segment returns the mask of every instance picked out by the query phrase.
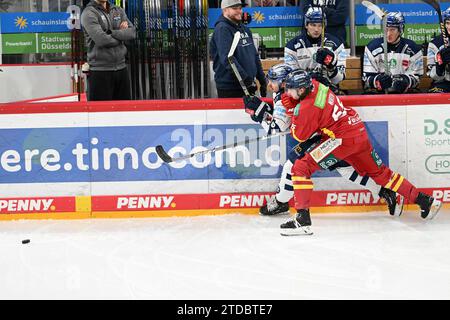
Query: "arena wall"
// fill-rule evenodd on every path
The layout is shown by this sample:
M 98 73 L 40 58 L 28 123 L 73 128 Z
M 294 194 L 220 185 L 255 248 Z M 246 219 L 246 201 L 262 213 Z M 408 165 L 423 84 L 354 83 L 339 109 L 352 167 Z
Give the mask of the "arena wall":
M 231 143 L 265 134 L 260 126 L 252 122 L 243 110 L 241 99 L 110 102 L 74 102 L 16 103 L 0 105 L 0 219 L 52 219 L 112 217 L 151 217 L 233 213 L 237 212 L 255 214 L 263 203 L 274 195 L 288 148 L 295 142 L 290 138 L 276 138 L 201 157 L 169 164 L 163 163 L 155 154 L 155 145 L 162 145 L 172 155 L 183 154 L 209 147 Z M 421 189 L 431 192 L 445 203 L 450 203 L 450 95 L 416 95 L 367 96 L 342 96 L 343 105 L 355 107 L 364 120 L 371 139 L 382 161 L 409 179 Z M 344 180 L 336 172 L 320 172 L 314 176 L 313 212 L 355 212 L 379 210 L 385 206 L 374 201 L 370 193 Z

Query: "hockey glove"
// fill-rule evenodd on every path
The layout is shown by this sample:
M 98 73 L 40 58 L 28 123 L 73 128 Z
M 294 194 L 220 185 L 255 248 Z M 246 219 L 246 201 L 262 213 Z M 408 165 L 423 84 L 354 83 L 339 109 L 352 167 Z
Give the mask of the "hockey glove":
M 385 90 L 391 87 L 392 85 L 392 77 L 384 73 L 380 73 L 382 74 L 377 75 L 374 79 L 375 88 L 380 91 Z
M 254 79 L 248 78 L 247 78 L 243 80 L 244 82 L 244 84 L 251 95 L 254 95 L 257 89 L 256 83 Z
M 286 114 L 289 116 L 292 116 L 295 108 L 299 102 L 288 95 L 289 94 L 284 93 L 281 95 L 281 99 L 282 103 L 286 110 Z
M 335 57 L 335 55 L 332 51 L 327 48 L 320 48 L 317 50 L 316 57 L 316 62 L 319 64 L 325 65 L 328 69 L 330 69 L 334 68 L 333 62 Z
M 436 66 L 436 74 L 439 76 L 444 76 L 446 65 L 444 64 L 440 64 L 436 63 L 435 68 Z
M 245 109 L 246 113 L 250 114 L 252 120 L 256 122 L 261 123 L 262 121 L 266 121 L 267 118 L 269 118 L 273 111 L 273 108 L 268 104 L 259 99 L 258 97 L 254 96 L 246 96 L 242 99 L 244 100 Z
M 315 72 L 311 73 L 311 78 L 316 80 L 321 83 L 327 86 L 330 86 L 330 80 L 322 74 L 318 72 Z
M 288 159 L 293 163 L 298 159 L 300 159 L 304 157 L 306 152 L 308 152 L 319 143 L 322 137 L 320 134 L 315 134 L 317 135 L 314 135 L 309 139 L 303 142 L 298 144 L 292 148 L 288 155 Z
M 243 12 L 242 15 L 242 23 L 246 25 L 250 23 L 252 20 L 252 15 L 247 12 Z
M 450 63 L 450 47 L 448 48 L 444 48 L 439 51 L 436 56 L 436 63 L 439 65 L 445 65 L 449 63 Z
M 393 82 L 392 86 L 395 92 L 398 93 L 403 93 L 407 91 L 407 90 L 410 86 L 410 80 L 408 76 L 400 74 L 398 75 L 393 76 Z

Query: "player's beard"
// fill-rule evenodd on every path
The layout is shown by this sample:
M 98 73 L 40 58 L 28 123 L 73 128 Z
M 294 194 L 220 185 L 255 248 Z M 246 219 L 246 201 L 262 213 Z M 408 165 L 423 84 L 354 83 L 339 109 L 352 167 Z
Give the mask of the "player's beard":
M 299 96 L 299 100 L 301 101 L 305 99 L 306 97 L 307 96 L 308 96 L 311 91 L 311 89 L 309 88 L 303 88 L 305 89 L 302 94 L 298 94 Z

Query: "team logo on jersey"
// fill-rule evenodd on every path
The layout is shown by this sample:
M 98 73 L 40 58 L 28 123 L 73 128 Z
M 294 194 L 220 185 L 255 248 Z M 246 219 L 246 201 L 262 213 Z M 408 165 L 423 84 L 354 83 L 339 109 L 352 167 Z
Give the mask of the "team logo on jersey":
M 373 159 L 379 168 L 382 164 L 382 160 L 375 150 L 374 151 L 373 149 L 371 154 Z
M 389 66 L 392 70 L 393 69 L 397 67 L 397 60 L 393 58 L 390 60 L 389 61 Z
M 402 60 L 402 65 L 405 69 L 408 68 L 409 65 L 409 61 L 407 60 Z

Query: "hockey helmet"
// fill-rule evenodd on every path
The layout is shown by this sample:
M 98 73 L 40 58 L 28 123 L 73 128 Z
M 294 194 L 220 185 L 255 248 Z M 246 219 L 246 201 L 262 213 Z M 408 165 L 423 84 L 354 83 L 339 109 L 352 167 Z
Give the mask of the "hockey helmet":
M 320 23 L 324 22 L 326 26 L 326 18 L 324 13 L 323 12 L 321 7 L 312 6 L 310 7 L 309 7 L 304 15 L 304 24 L 305 26 L 310 23 Z
M 446 20 L 450 20 L 450 7 L 446 9 L 447 10 L 442 11 L 442 17 L 444 24 Z
M 397 27 L 399 30 L 400 34 L 402 34 L 404 29 L 405 20 L 401 12 L 391 12 L 387 14 L 386 26 L 389 27 Z
M 285 88 L 288 89 L 297 89 L 304 88 L 308 89 L 312 88 L 312 79 L 310 75 L 306 71 L 302 70 L 296 70 L 292 72 L 286 77 L 285 84 Z
M 281 63 L 273 66 L 268 70 L 267 77 L 266 75 L 267 80 L 275 82 L 279 84 L 279 85 L 283 82 L 284 82 L 289 73 L 292 71 L 292 68 L 287 65 L 283 63 Z

